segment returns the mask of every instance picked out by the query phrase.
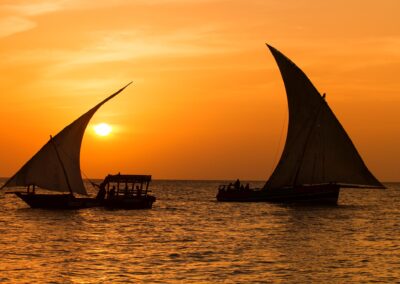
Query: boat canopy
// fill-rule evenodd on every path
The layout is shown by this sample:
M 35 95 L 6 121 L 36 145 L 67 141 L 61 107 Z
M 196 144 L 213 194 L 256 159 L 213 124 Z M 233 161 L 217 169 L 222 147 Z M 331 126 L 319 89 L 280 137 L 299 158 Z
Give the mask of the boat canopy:
M 146 183 L 151 181 L 151 175 L 135 175 L 121 174 L 117 174 L 115 175 L 107 175 L 103 182 L 104 183 Z
M 127 175 L 118 174 L 114 175 L 107 175 L 100 185 L 99 184 L 100 189 L 99 194 L 102 194 L 106 192 L 110 195 L 114 196 L 118 196 L 122 195 L 126 197 L 127 196 L 140 196 L 147 195 L 150 181 L 151 181 L 151 175 Z

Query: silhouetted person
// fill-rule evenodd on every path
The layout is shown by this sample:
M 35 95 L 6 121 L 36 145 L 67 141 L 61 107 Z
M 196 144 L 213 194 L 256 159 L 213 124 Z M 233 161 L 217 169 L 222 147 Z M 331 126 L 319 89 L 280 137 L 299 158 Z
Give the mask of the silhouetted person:
M 247 183 L 245 187 L 245 190 L 250 190 L 249 185 L 249 183 Z
M 142 189 L 138 186 L 136 186 L 137 194 L 137 195 L 139 198 L 142 194 Z
M 234 188 L 236 189 L 240 189 L 240 181 L 241 180 L 237 179 L 234 184 Z
M 112 199 L 115 195 L 115 186 L 113 186 L 109 193 L 109 197 L 108 195 L 109 199 Z
M 97 196 L 96 195 L 96 200 L 104 200 L 106 194 L 106 190 L 104 186 L 99 186 L 99 190 Z

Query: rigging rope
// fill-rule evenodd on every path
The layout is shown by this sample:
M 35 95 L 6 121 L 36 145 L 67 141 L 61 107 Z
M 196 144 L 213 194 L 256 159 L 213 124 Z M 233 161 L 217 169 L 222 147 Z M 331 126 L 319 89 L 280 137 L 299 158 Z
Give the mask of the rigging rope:
M 90 183 L 93 188 L 97 189 L 96 186 L 99 186 L 97 184 L 90 179 L 82 169 L 80 169 L 81 173 L 82 175 L 83 173 L 84 178 Z M 72 162 L 72 158 L 60 147 L 60 149 L 66 157 L 70 159 Z

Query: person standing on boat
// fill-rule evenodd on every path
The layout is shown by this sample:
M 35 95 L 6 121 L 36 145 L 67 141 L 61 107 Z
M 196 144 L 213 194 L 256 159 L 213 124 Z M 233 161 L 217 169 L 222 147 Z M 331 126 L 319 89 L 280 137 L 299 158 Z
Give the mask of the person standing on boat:
M 142 193 L 142 191 L 141 187 L 138 186 L 140 185 L 136 186 L 137 196 L 140 197 L 141 197 Z
M 99 187 L 99 189 L 98 193 L 96 197 L 97 200 L 104 200 L 106 194 L 106 190 L 104 185 L 102 183 Z
M 240 189 L 240 181 L 241 180 L 237 179 L 234 184 L 234 188 L 236 189 Z
M 110 190 L 108 195 L 108 199 L 110 199 L 114 198 L 115 194 L 115 186 L 113 186 L 111 190 Z

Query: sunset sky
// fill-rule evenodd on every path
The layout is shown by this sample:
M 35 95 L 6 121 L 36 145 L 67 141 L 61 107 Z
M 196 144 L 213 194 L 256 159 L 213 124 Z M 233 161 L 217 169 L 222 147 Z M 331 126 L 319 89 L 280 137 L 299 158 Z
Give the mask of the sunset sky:
M 81 154 L 81 168 L 87 176 L 101 178 L 109 173 L 152 174 L 155 179 L 242 179 L 267 180 L 277 162 L 284 144 L 287 119 L 287 106 L 284 86 L 277 66 L 265 43 L 269 43 L 293 60 L 308 76 L 321 93 L 327 93 L 327 101 L 351 138 L 370 170 L 382 181 L 400 181 L 400 0 L 285 0 L 229 1 L 185 0 L 0 0 L 0 79 L 1 105 L 0 176 L 11 176 L 46 143 L 49 138 L 103 99 L 131 81 L 132 85 L 105 105 L 95 114 L 85 134 Z M 112 126 L 111 134 L 105 136 L 97 135 L 93 127 L 101 122 Z

